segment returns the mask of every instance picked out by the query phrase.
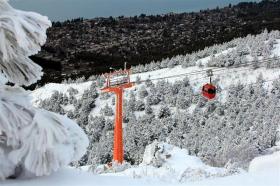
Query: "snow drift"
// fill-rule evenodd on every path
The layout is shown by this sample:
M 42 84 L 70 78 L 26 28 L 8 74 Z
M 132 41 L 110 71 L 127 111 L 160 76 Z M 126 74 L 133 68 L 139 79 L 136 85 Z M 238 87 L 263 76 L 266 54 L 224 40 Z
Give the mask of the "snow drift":
M 255 173 L 256 172 L 273 171 L 274 171 L 277 173 L 278 173 L 280 179 L 280 151 L 277 151 L 272 154 L 258 157 L 251 161 L 249 168 L 249 172 Z
M 263 171 L 259 171 L 254 168 L 248 172 L 242 171 L 241 173 L 223 177 L 218 174 L 216 176 L 208 177 L 199 177 L 196 175 L 208 175 L 204 172 L 212 173 L 216 172 L 228 172 L 227 169 L 219 169 L 219 171 L 216 168 L 210 167 L 204 164 L 196 157 L 187 155 L 187 150 L 182 149 L 163 143 L 156 142 L 146 147 L 145 155 L 142 166 L 130 168 L 122 172 L 99 175 L 95 175 L 91 173 L 87 172 L 83 169 L 79 169 L 69 168 L 60 170 L 59 172 L 48 177 L 41 177 L 37 179 L 25 180 L 8 180 L 4 182 L 0 182 L 2 186 L 31 186 L 35 185 L 46 186 L 52 185 L 61 186 L 75 186 L 79 185 L 84 186 L 91 186 L 93 182 L 97 185 L 118 185 L 127 186 L 133 185 L 137 186 L 143 185 L 150 186 L 177 186 L 182 185 L 182 182 L 189 186 L 240 186 L 276 186 L 280 184 L 279 175 L 279 171 L 275 171 L 275 169 L 270 169 L 267 163 L 268 161 L 275 165 L 279 164 L 279 154 L 275 153 L 271 155 L 261 156 L 253 160 L 250 166 L 257 165 Z M 188 168 L 192 168 L 194 177 L 190 177 L 189 179 L 178 180 L 175 173 Z M 166 168 L 165 170 L 157 167 L 158 163 L 154 164 L 159 160 L 161 166 Z M 175 169 L 167 169 L 171 167 Z M 212 178 L 210 179 L 203 179 L 205 178 Z M 140 174 L 141 172 L 145 174 Z
M 146 147 L 144 154 L 142 163 L 138 166 L 133 167 L 129 168 L 124 171 L 112 174 L 104 174 L 107 175 L 127 176 L 130 177 L 135 178 L 156 179 L 170 183 L 186 182 L 191 181 L 197 181 L 212 177 L 221 177 L 233 174 L 239 172 L 239 170 L 230 167 L 226 168 L 218 168 L 209 166 L 205 164 L 197 157 L 189 155 L 188 150 L 177 147 L 166 143 L 156 141 Z M 96 168 L 100 170 L 100 167 Z

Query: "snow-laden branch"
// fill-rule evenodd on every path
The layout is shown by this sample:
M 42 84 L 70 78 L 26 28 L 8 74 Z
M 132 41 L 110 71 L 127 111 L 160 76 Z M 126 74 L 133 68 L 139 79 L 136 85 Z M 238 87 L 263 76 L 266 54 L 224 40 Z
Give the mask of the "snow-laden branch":
M 0 137 L 0 179 L 4 179 L 8 176 L 17 174 L 15 171 L 17 167 L 21 169 L 20 174 L 27 172 L 37 176 L 47 175 L 70 163 L 72 161 L 78 160 L 85 152 L 88 145 L 88 140 L 82 129 L 69 119 L 65 117 L 43 110 L 32 107 L 29 103 L 29 98 L 26 92 L 21 88 L 13 88 L 5 86 L 0 89 L 0 132 L 1 130 Z
M 28 12 L 17 10 L 11 7 L 6 0 L 0 0 L 0 68 L 4 76 L 11 82 L 21 85 L 29 85 L 39 80 L 42 75 L 41 68 L 28 58 L 28 56 L 33 55 L 40 51 L 41 47 L 46 41 L 46 30 L 51 26 L 51 22 L 49 21 L 47 17 L 41 15 L 33 12 Z
M 57 115 L 57 114 L 33 107 L 30 100 L 28 93 L 18 86 L 12 87 L 3 85 L 0 89 L 0 179 L 5 179 L 11 176 L 31 176 L 33 175 L 38 176 L 47 175 L 70 163 L 79 159 L 86 151 L 88 144 L 88 140 L 86 135 L 78 125 L 66 117 Z M 9 81 L 19 85 L 29 85 L 37 81 L 42 76 L 42 68 L 29 59 L 28 56 L 35 54 L 40 50 L 42 45 L 46 42 L 46 29 L 52 25 L 48 18 L 32 12 L 25 12 L 14 9 L 9 5 L 7 0 L 0 0 L 0 77 L 4 77 Z

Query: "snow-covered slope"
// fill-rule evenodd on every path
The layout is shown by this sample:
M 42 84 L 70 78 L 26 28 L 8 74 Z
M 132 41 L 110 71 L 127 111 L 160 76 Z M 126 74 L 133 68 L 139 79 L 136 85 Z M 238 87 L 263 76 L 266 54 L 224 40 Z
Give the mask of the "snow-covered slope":
M 167 183 L 159 181 L 148 181 L 140 179 L 133 179 L 128 177 L 108 176 L 102 176 L 94 175 L 90 173 L 70 168 L 59 171 L 48 177 L 43 177 L 31 180 L 10 180 L 0 183 L 3 186 L 48 186 L 52 185 L 61 186 L 90 186 L 94 185 L 103 186 L 144 186 L 163 186 L 167 185 L 174 186 L 179 185 L 177 186 L 184 185 L 181 183 Z M 249 173 L 220 178 L 205 180 L 197 182 L 189 182 L 184 184 L 190 186 L 241 186 L 280 186 L 279 173 L 272 171 L 266 171 L 253 174 Z
M 256 83 L 261 75 L 266 82 L 267 83 L 263 84 L 269 88 L 273 80 L 279 79 L 280 73 L 280 68 L 266 68 L 267 61 L 261 61 L 265 59 L 259 56 L 260 66 L 262 67 L 256 68 L 252 68 L 252 65 L 238 67 L 232 68 L 225 68 L 207 67 L 207 64 L 211 57 L 204 57 L 206 58 L 199 59 L 197 63 L 203 62 L 204 65 L 200 66 L 194 66 L 183 68 L 180 64 L 172 68 L 165 68 L 157 70 L 141 73 L 132 74 L 131 80 L 135 82 L 139 77 L 141 81 L 144 81 L 150 79 L 153 83 L 163 80 L 173 83 L 177 81 L 182 80 L 187 76 L 190 81 L 190 83 L 194 91 L 199 95 L 202 85 L 209 82 L 209 78 L 206 73 L 207 69 L 212 69 L 214 74 L 213 81 L 217 81 L 217 86 L 220 87 L 221 92 L 217 94 L 217 99 L 224 102 L 228 91 L 230 87 L 239 83 L 246 85 Z M 44 86 L 31 92 L 31 95 L 33 98 L 32 102 L 36 105 L 42 100 L 49 99 L 55 90 L 63 94 L 68 94 L 67 90 L 71 87 L 78 90 L 77 99 L 81 98 L 81 96 L 85 90 L 89 88 L 90 84 L 96 82 L 88 81 L 88 82 L 76 84 L 77 83 L 69 84 L 61 84 L 51 83 Z M 92 110 L 92 114 L 98 115 L 101 109 L 107 104 L 111 104 L 111 100 L 103 100 L 97 99 L 96 102 L 97 106 Z M 280 57 L 280 38 L 275 42 L 271 57 Z M 129 90 L 137 90 L 142 85 L 137 85 L 126 91 L 126 97 L 128 97 Z M 229 48 L 227 51 L 223 51 L 215 56 L 229 52 Z M 252 59 L 248 54 L 247 59 Z M 101 93 L 100 89 L 98 93 Z
M 224 168 L 215 168 L 204 164 L 199 158 L 187 155 L 187 151 L 176 147 L 171 149 L 172 158 L 167 160 L 161 167 L 156 167 L 146 163 L 141 164 L 137 167 L 133 167 L 122 172 L 103 175 L 93 175 L 85 172 L 72 169 L 68 169 L 61 172 L 61 177 L 58 175 L 54 175 L 49 178 L 41 178 L 42 183 L 49 184 L 56 180 L 61 180 L 61 185 L 65 184 L 74 185 L 79 182 L 83 185 L 87 185 L 91 182 L 107 185 L 144 185 L 176 185 L 182 182 L 192 185 L 229 185 L 276 186 L 280 185 L 279 174 L 279 153 L 275 153 L 261 158 L 257 158 L 253 160 L 249 167 L 249 171 L 240 173 L 236 175 L 228 176 L 228 170 Z M 209 67 L 208 63 L 220 56 L 229 54 L 235 52 L 236 48 L 227 48 L 212 56 L 208 56 L 200 58 L 195 61 L 193 66 L 176 65 L 169 68 L 163 68 L 146 72 L 138 73 L 132 75 L 132 81 L 144 81 L 140 84 L 136 83 L 134 87 L 126 91 L 125 98 L 129 98 L 131 91 L 137 95 L 142 86 L 146 86 L 145 81 L 149 79 L 155 83 L 164 80 L 173 83 L 181 81 L 187 76 L 195 95 L 200 95 L 201 86 L 209 81 L 205 71 L 212 69 L 214 73 L 213 81 L 219 88 L 216 100 L 222 103 L 227 102 L 229 92 L 234 85 L 240 84 L 247 85 L 244 87 L 254 86 L 256 82 L 261 81 L 261 85 L 270 91 L 273 81 L 279 79 L 280 73 L 279 61 L 280 53 L 280 38 L 273 42 L 269 56 L 253 56 L 247 53 L 245 57 L 249 65 L 242 65 L 235 67 Z M 29 93 L 33 98 L 34 105 L 38 106 L 41 101 L 50 98 L 53 93 L 57 91 L 68 96 L 70 87 L 76 89 L 78 93 L 74 96 L 79 100 L 83 94 L 96 81 L 88 81 L 88 82 L 76 84 L 48 84 Z M 90 116 L 101 116 L 105 106 L 114 107 L 112 104 L 113 96 L 109 96 L 105 98 L 101 95 L 94 100 L 95 107 L 89 113 Z M 219 127 L 218 123 L 213 123 L 201 128 L 203 130 L 208 127 L 213 127 L 208 130 L 215 134 L 216 141 L 225 141 L 218 133 Z M 185 112 L 187 109 L 190 113 L 197 108 L 195 104 L 191 104 L 186 110 L 179 109 L 175 107 L 170 108 L 174 116 L 177 112 Z M 278 63 L 274 68 L 267 68 L 267 59 L 273 59 Z M 62 105 L 65 111 L 74 111 L 74 103 L 66 105 Z M 73 177 L 76 173 L 80 176 L 75 180 L 71 179 L 66 181 L 62 180 L 68 177 Z M 133 113 L 138 117 L 145 114 L 143 110 Z M 153 105 L 152 108 L 156 114 L 159 109 L 159 105 Z M 254 132 L 251 126 L 246 132 L 252 136 Z M 258 60 L 258 65 L 257 67 L 250 64 L 253 60 Z M 37 180 L 32 181 L 27 181 L 22 184 L 35 184 Z M 100 143 L 98 145 L 104 148 L 112 148 Z M 260 104 L 260 108 L 256 107 L 259 113 L 263 111 Z M 263 122 L 260 127 L 265 127 L 268 122 Z M 101 141 L 111 139 L 101 136 Z M 237 136 L 237 144 L 243 136 Z M 275 111 L 272 116 L 276 121 L 277 119 Z M 249 150 L 242 147 L 239 149 L 243 151 Z M 244 107 L 244 112 L 248 109 L 252 107 Z M 112 115 L 105 118 L 113 119 Z M 106 131 L 104 136 L 108 136 L 108 131 Z M 252 113 L 252 117 L 259 116 Z M 10 184 L 17 183 L 10 180 Z M 241 120 L 244 116 L 239 114 Z M 101 125 L 106 125 L 101 121 Z M 97 93 L 101 94 L 100 89 Z M 93 131 L 90 129 L 89 134 Z M 214 117 L 218 116 L 218 112 Z M 139 130 L 136 126 L 135 130 Z M 135 180 L 131 178 L 139 178 Z M 221 116 L 221 119 L 226 116 Z M 236 154 L 236 151 L 231 152 Z M 125 122 L 124 127 L 127 126 Z M 98 130 L 99 128 L 93 128 Z M 226 176 L 222 178 L 219 177 Z
M 42 177 L 35 179 L 30 180 L 26 179 L 12 180 L 8 180 L 4 182 L 0 182 L 1 186 L 38 186 L 36 185 L 45 186 L 55 185 L 58 186 L 90 186 L 94 185 L 115 186 L 132 186 L 130 185 L 141 186 L 145 185 L 148 186 L 164 186 L 171 185 L 169 186 L 183 185 L 179 182 L 173 182 L 170 180 L 166 180 L 171 177 L 167 177 L 165 180 L 138 178 L 134 179 L 124 174 L 108 175 L 95 175 L 86 171 L 72 168 L 66 168 L 68 169 L 61 170 L 47 177 Z M 254 159 L 250 167 L 252 167 L 249 172 L 225 177 L 216 177 L 209 179 L 205 179 L 201 181 L 193 182 L 189 181 L 184 183 L 184 185 L 193 186 L 261 186 L 280 186 L 279 154 L 280 153 L 274 153 L 274 154 Z M 199 165 L 200 163 L 197 164 L 197 160 L 195 158 L 188 162 L 192 165 Z M 270 165 L 273 165 L 274 169 L 271 169 L 267 167 L 266 161 L 270 161 Z M 151 172 L 154 170 L 147 167 L 146 172 Z M 134 171 L 132 170 L 126 170 L 129 171 Z
M 56 91 L 57 91 L 63 94 L 69 95 L 68 91 L 71 87 L 79 91 L 78 92 L 76 96 L 78 98 L 80 98 L 84 91 L 89 88 L 92 82 L 87 82 L 78 84 L 74 83 L 72 84 L 68 84 L 62 85 L 64 84 L 51 83 L 47 84 L 44 86 L 38 89 L 34 90 L 31 94 L 33 99 L 32 98 L 32 103 L 35 105 L 37 105 L 41 98 L 41 100 L 44 100 L 50 98 L 52 94 Z
M 268 82 L 264 85 L 269 88 L 273 80 L 279 79 L 280 73 L 280 68 L 268 69 L 264 67 L 253 69 L 250 67 L 241 67 L 239 68 L 226 68 L 220 69 L 216 73 L 214 70 L 214 80 L 217 79 L 218 81 L 217 85 L 221 88 L 222 93 L 217 94 L 217 99 L 221 101 L 226 97 L 227 92 L 231 86 L 236 85 L 240 83 L 245 85 L 257 83 L 258 77 L 262 76 L 265 81 Z M 194 91 L 199 95 L 202 85 L 209 82 L 209 77 L 206 76 L 206 70 L 210 68 L 206 67 L 199 67 L 197 66 L 193 67 L 183 68 L 179 65 L 171 69 L 166 68 L 154 71 L 137 74 L 133 74 L 131 78 L 135 82 L 137 77 L 140 77 L 142 82 L 148 79 L 155 80 L 154 82 L 160 81 L 160 80 L 165 78 L 169 82 L 175 82 L 184 79 L 184 77 L 188 77 L 192 86 Z M 50 98 L 52 94 L 56 91 L 68 95 L 69 88 L 74 88 L 78 90 L 77 99 L 81 98 L 81 96 L 85 90 L 89 88 L 92 82 L 93 81 L 89 81 L 84 83 L 78 84 L 63 84 L 51 83 L 44 86 L 31 92 L 30 93 L 32 97 L 32 102 L 36 107 L 40 101 Z M 93 109 L 92 114 L 98 114 L 103 107 L 107 104 L 111 104 L 110 100 L 102 100 L 96 99 L 97 108 Z M 140 86 L 136 85 L 125 92 L 127 97 L 129 90 L 137 90 Z M 172 76 L 181 74 L 181 76 L 172 77 Z M 197 73 L 202 71 L 204 73 Z M 98 93 L 101 93 L 100 89 Z M 280 44 L 279 47 L 280 50 Z

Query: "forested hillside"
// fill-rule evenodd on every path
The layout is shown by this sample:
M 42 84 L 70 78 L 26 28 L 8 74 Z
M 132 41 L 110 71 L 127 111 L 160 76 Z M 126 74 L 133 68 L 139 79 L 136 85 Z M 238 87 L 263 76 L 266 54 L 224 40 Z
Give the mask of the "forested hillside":
M 37 55 L 32 57 L 37 63 L 43 66 L 45 74 L 40 84 L 48 82 L 59 82 L 70 77 L 75 79 L 84 76 L 88 77 L 94 74 L 98 74 L 108 71 L 110 67 L 118 68 L 123 67 L 125 60 L 129 65 L 133 65 L 143 64 L 180 54 L 185 54 L 204 49 L 205 47 L 223 43 L 238 37 L 243 37 L 249 34 L 260 34 L 264 29 L 273 30 L 280 30 L 280 1 L 275 1 L 265 0 L 258 3 L 246 2 L 235 5 L 230 5 L 224 8 L 219 8 L 197 12 L 177 14 L 155 15 L 147 16 L 143 14 L 135 17 L 97 18 L 88 20 L 80 19 L 66 21 L 61 23 L 56 21 L 48 31 L 48 40 L 42 51 Z
M 125 159 L 132 164 L 139 164 L 142 160 L 145 147 L 155 140 L 167 142 L 176 146 L 188 149 L 191 155 L 196 155 L 209 165 L 223 167 L 230 164 L 237 167 L 246 168 L 251 160 L 259 155 L 268 153 L 269 149 L 274 146 L 279 139 L 279 121 L 280 97 L 280 31 L 264 31 L 263 33 L 235 39 L 227 43 L 212 46 L 191 54 L 181 55 L 144 65 L 132 67 L 135 86 L 126 92 L 124 106 L 124 123 Z M 115 98 L 111 94 L 99 92 L 105 80 L 100 76 L 92 76 L 89 80 L 79 79 L 75 82 L 71 81 L 60 84 L 48 84 L 32 92 L 34 104 L 54 112 L 65 114 L 74 119 L 87 133 L 90 139 L 90 144 L 87 155 L 80 161 L 80 165 L 97 165 L 111 161 L 112 157 L 113 127 Z M 217 99 L 208 101 L 200 95 L 201 86 L 209 81 L 206 73 L 208 69 L 212 69 L 214 74 L 213 80 L 218 89 Z

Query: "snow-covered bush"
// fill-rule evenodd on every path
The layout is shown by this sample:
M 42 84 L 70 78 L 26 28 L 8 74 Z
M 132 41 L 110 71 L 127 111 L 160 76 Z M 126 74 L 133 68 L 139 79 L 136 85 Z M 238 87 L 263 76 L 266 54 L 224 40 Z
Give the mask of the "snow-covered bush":
M 39 105 L 39 107 L 43 108 L 49 111 L 61 114 L 63 114 L 65 113 L 63 108 L 62 107 L 63 105 L 67 105 L 68 103 L 68 98 L 67 96 L 62 94 L 57 91 L 55 91 L 49 99 L 42 100 Z M 73 98 L 72 94 L 71 96 L 70 94 L 70 98 Z
M 114 114 L 114 112 L 112 108 L 111 108 L 107 103 L 103 109 L 102 107 L 100 111 L 102 115 L 107 116 L 113 116 Z
M 139 98 L 142 99 L 144 99 L 147 95 L 148 97 L 148 92 L 144 85 L 142 85 L 139 90 L 138 93 Z
M 154 142 L 149 145 L 146 146 L 145 151 L 143 155 L 143 159 L 142 164 L 147 165 L 151 165 L 155 167 L 160 167 L 165 163 L 167 159 L 171 157 L 171 155 L 165 148 L 164 144 L 160 143 L 156 140 Z
M 52 25 L 47 18 L 36 13 L 20 11 L 12 8 L 6 0 L 0 0 L 0 59 L 1 79 L 5 78 L 8 81 L 16 85 L 12 86 L 1 85 L 0 90 L 0 164 L 0 179 L 5 179 L 9 177 L 28 176 L 38 176 L 47 175 L 70 163 L 79 159 L 86 151 L 88 144 L 88 139 L 80 127 L 75 123 L 67 118 L 48 111 L 33 107 L 28 93 L 24 89 L 19 87 L 19 85 L 29 85 L 40 79 L 42 75 L 41 67 L 37 65 L 29 59 L 29 56 L 37 53 L 46 40 L 46 29 Z M 52 97 L 59 102 L 55 106 L 54 111 L 61 112 L 60 103 L 68 102 L 63 95 L 57 93 Z
M 160 106 L 160 108 L 157 116 L 159 117 L 157 118 L 165 118 L 170 116 L 171 114 L 169 107 L 167 105 L 164 105 Z

